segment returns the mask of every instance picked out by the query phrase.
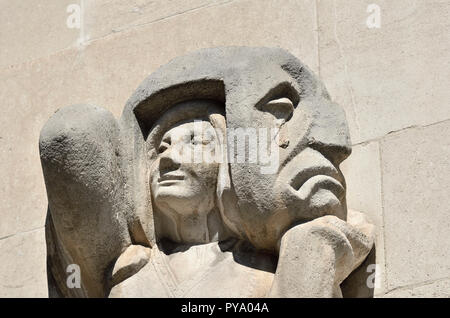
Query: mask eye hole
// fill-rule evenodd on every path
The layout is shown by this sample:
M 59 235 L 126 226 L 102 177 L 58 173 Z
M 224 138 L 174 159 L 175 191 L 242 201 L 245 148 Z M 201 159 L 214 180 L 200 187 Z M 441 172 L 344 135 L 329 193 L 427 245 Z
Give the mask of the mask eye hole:
M 168 149 L 168 145 L 165 143 L 161 143 L 161 144 L 158 149 L 158 153 L 160 154 L 167 150 Z
M 262 111 L 269 112 L 279 120 L 281 120 L 288 121 L 292 116 L 294 109 L 294 105 L 292 101 L 288 98 L 284 97 L 283 98 L 279 98 L 277 99 L 271 100 L 263 105 L 261 108 Z
M 169 147 L 171 143 L 170 137 L 168 137 L 164 136 L 157 150 L 157 153 L 160 154 L 166 151 Z

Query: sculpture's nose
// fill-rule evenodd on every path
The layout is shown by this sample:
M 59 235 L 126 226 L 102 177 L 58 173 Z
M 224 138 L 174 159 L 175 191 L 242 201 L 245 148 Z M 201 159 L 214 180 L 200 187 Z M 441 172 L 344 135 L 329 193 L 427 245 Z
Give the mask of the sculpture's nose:
M 159 170 L 163 173 L 177 170 L 180 166 L 181 162 L 178 157 L 178 156 L 174 155 L 170 148 L 169 148 L 161 155 L 159 165 Z

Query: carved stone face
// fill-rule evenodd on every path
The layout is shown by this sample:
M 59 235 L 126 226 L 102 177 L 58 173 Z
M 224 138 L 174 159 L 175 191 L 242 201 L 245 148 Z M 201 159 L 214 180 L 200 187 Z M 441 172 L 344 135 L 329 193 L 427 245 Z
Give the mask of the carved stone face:
M 163 136 L 157 150 L 158 154 L 156 159 L 151 166 L 150 179 L 153 201 L 156 207 L 163 212 L 174 212 L 181 215 L 187 216 L 193 213 L 208 213 L 215 205 L 215 195 L 219 164 L 215 162 L 208 162 L 206 157 L 215 147 L 218 142 L 211 125 L 208 121 L 200 120 L 190 120 L 178 124 L 167 131 Z M 197 154 L 202 156 L 196 159 Z
M 285 96 L 281 98 L 277 95 L 264 105 L 258 108 L 253 105 L 240 105 L 242 110 L 238 116 L 233 117 L 233 124 L 238 127 L 270 128 L 280 126 L 278 146 L 278 161 L 271 164 L 276 166 L 272 173 L 263 173 L 262 164 L 246 162 L 242 164 L 235 163 L 231 165 L 232 178 L 239 204 L 239 208 L 242 218 L 242 226 L 250 240 L 256 245 L 263 248 L 272 249 L 276 246 L 277 241 L 288 228 L 296 224 L 309 221 L 325 215 L 334 215 L 342 219 L 346 217 L 345 180 L 338 166 L 340 162 L 333 154 L 333 149 L 326 155 L 327 148 L 318 150 L 310 146 L 310 142 L 305 138 L 311 126 L 316 124 L 310 120 L 308 112 L 303 106 L 301 100 L 298 105 Z M 280 122 L 280 118 L 286 119 Z

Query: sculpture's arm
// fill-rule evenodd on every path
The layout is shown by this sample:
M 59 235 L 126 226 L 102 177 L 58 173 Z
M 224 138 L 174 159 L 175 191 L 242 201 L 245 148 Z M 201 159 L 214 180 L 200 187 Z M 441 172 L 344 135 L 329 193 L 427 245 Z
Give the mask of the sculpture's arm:
M 110 287 L 109 278 L 113 263 L 124 249 L 131 244 L 126 217 L 125 181 L 121 164 L 120 130 L 118 124 L 111 113 L 101 108 L 87 105 L 77 105 L 64 108 L 55 113 L 42 129 L 39 142 L 41 161 L 48 195 L 49 213 L 46 227 L 48 251 L 48 268 L 62 296 L 74 296 L 105 297 Z M 80 265 L 82 289 L 71 289 L 66 286 L 66 266 L 71 263 Z
M 344 279 L 364 261 L 373 246 L 374 238 L 374 227 L 360 218 L 357 223 L 353 224 L 341 220 L 334 216 L 325 216 L 306 223 L 296 226 L 287 231 L 281 239 L 278 264 L 273 284 L 268 296 L 273 297 L 342 297 L 340 286 Z

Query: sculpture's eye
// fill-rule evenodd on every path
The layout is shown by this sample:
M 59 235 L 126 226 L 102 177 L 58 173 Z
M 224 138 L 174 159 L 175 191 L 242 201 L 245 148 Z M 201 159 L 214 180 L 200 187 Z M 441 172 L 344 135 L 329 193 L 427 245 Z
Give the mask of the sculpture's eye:
M 283 98 L 273 99 L 268 102 L 263 104 L 260 108 L 263 111 L 269 113 L 275 117 L 275 126 L 279 129 L 278 136 L 277 144 L 283 148 L 287 148 L 289 144 L 288 132 L 285 123 L 290 120 L 293 114 L 294 110 L 294 104 L 290 98 L 284 97 Z
M 263 105 L 261 108 L 262 111 L 268 112 L 270 113 L 279 120 L 288 121 L 291 117 L 293 113 L 294 109 L 294 107 L 293 102 L 288 98 L 284 97 L 277 99 L 271 100 Z
M 167 147 L 164 145 L 160 145 L 158 149 L 158 153 L 160 154 L 164 152 L 166 149 L 167 151 Z
M 190 143 L 194 145 L 198 144 L 199 142 L 198 143 L 199 139 L 198 136 L 197 136 L 192 132 L 190 135 Z
M 190 141 L 192 145 L 206 145 L 210 143 L 211 139 L 209 135 L 203 135 L 200 133 L 191 133 L 190 137 Z
M 162 154 L 164 152 L 168 149 L 169 145 L 167 142 L 161 142 L 160 146 L 158 148 L 158 154 Z
M 204 140 L 200 137 L 195 137 L 191 139 L 191 144 L 194 145 L 203 145 L 207 144 L 207 141 Z

